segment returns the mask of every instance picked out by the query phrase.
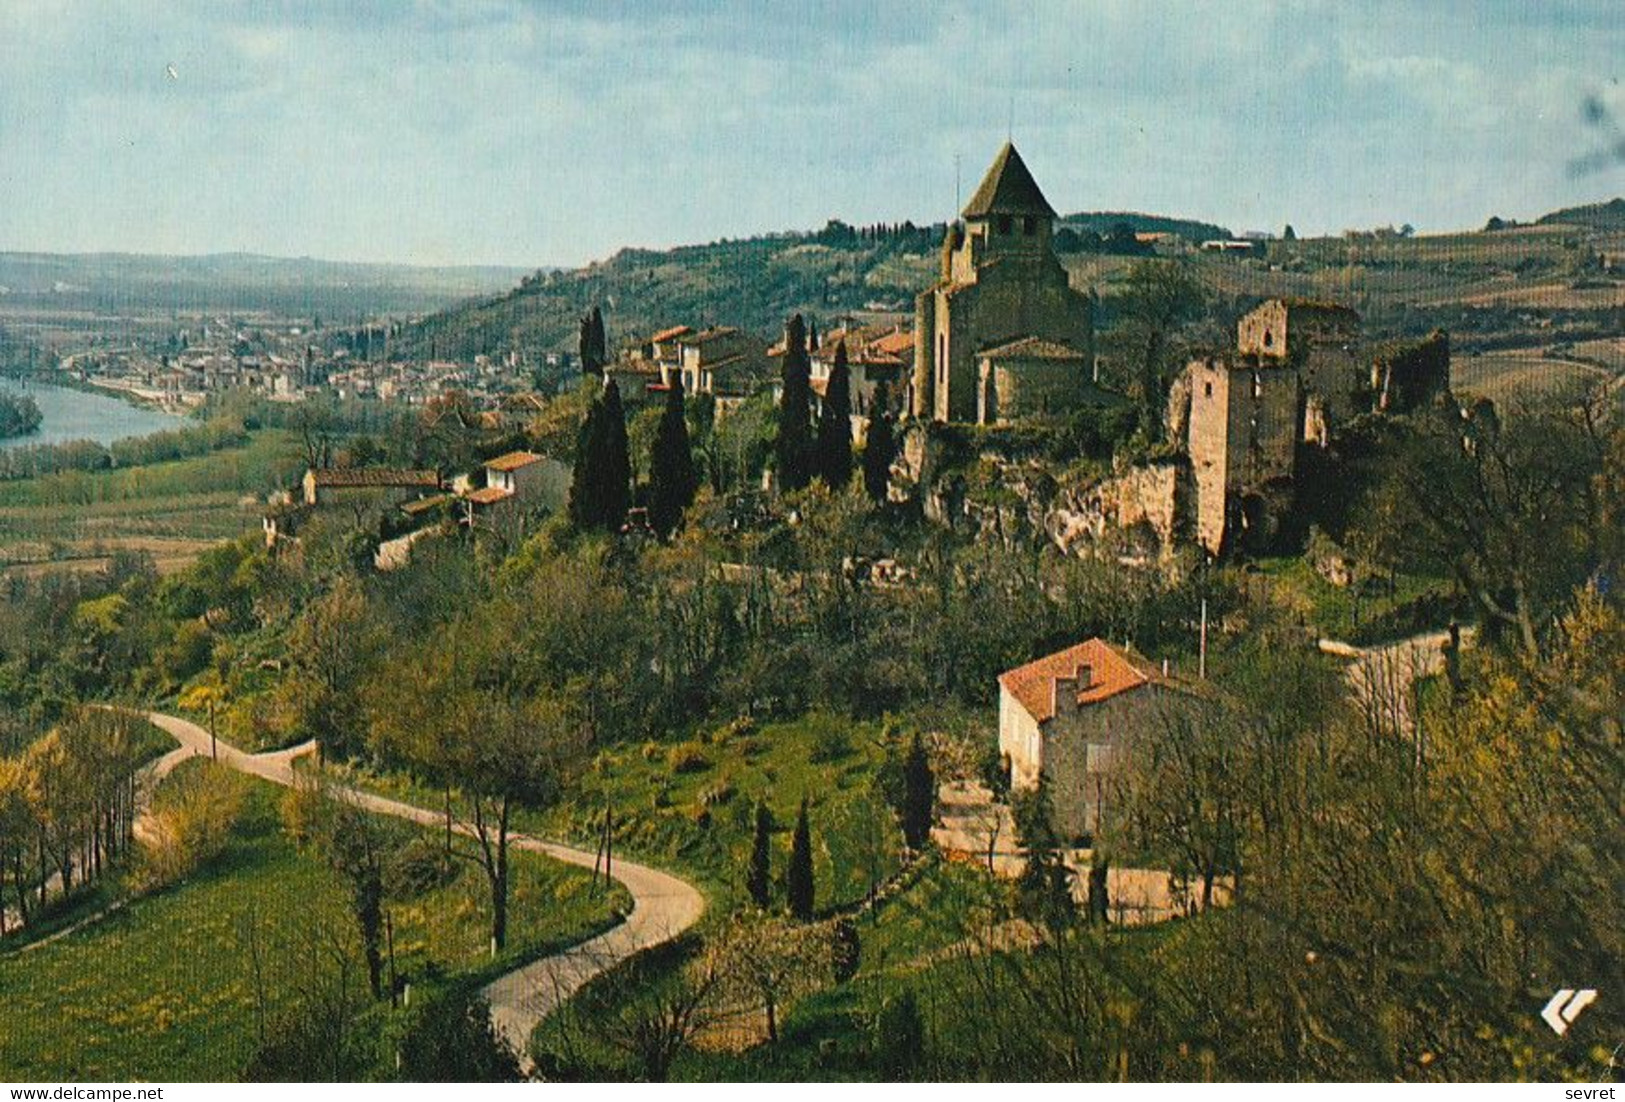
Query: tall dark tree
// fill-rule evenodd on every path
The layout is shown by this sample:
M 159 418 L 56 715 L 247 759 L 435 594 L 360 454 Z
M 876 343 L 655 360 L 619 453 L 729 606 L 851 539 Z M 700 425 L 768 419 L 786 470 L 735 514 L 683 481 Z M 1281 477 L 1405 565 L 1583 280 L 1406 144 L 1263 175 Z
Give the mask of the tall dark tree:
M 771 873 L 770 838 L 772 827 L 772 816 L 765 799 L 758 801 L 755 811 L 753 844 L 746 876 L 746 889 L 753 901 L 760 907 L 766 908 L 771 903 Z
M 607 363 L 607 341 L 601 309 L 596 305 L 581 318 L 578 335 L 578 354 L 583 374 L 601 374 Z
M 877 504 L 884 503 L 887 499 L 891 465 L 896 456 L 896 442 L 889 409 L 889 392 L 886 383 L 882 382 L 876 388 L 871 408 L 862 460 L 864 482 L 867 493 Z
M 793 916 L 804 921 L 809 921 L 813 917 L 815 892 L 807 798 L 803 797 L 792 839 L 792 846 L 786 873 L 786 888 L 789 910 Z
M 590 408 L 579 435 L 568 508 L 572 522 L 579 528 L 617 532 L 624 522 L 630 500 L 630 462 L 624 412 L 617 385 L 612 378 Z
M 843 489 L 850 480 L 852 472 L 852 439 L 850 413 L 851 402 L 850 375 L 845 340 L 838 343 L 817 426 L 816 449 L 818 475 L 833 489 Z
M 602 473 L 598 461 L 597 448 L 602 437 L 601 418 L 601 395 L 593 400 L 578 430 L 567 509 L 572 524 L 579 529 L 587 529 L 596 526 L 597 502 L 602 498 L 598 483 Z
M 776 447 L 777 471 L 780 489 L 788 491 L 805 488 L 812 480 L 814 463 L 811 415 L 810 367 L 806 343 L 806 329 L 801 317 L 798 313 L 788 321 L 785 328 L 785 348 L 781 377 L 782 389 L 778 412 Z
M 630 502 L 631 465 L 624 407 L 617 383 L 611 378 L 606 384 L 602 400 L 603 404 L 605 481 L 603 503 L 602 526 L 609 531 L 618 531 L 624 523 Z
M 682 378 L 674 375 L 651 449 L 650 460 L 650 521 L 662 536 L 668 535 L 680 525 L 684 511 L 693 501 L 699 482 L 694 463 L 686 418 Z
M 936 794 L 936 780 L 920 735 L 916 732 L 912 737 L 904 765 L 904 794 L 902 816 L 902 827 L 905 839 L 911 849 L 919 850 L 928 844 L 933 817 Z

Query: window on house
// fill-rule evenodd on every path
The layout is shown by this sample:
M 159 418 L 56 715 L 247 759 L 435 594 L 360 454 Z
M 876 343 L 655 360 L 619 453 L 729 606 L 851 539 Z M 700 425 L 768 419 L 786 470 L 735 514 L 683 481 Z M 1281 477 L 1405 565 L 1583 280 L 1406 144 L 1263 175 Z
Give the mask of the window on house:
M 1273 334 L 1271 330 L 1266 329 L 1263 341 L 1264 347 L 1269 348 L 1273 347 Z
M 1204 388 L 1205 397 L 1212 397 L 1213 391 L 1213 386 L 1211 382 L 1206 382 Z
M 1012 218 L 1008 215 L 1000 215 L 997 220 L 996 226 L 998 235 L 1010 235 L 1012 227 Z
M 1031 236 L 1035 235 L 1037 228 L 1037 218 L 1032 216 L 1026 216 L 1023 221 L 1023 231 L 1026 236 Z

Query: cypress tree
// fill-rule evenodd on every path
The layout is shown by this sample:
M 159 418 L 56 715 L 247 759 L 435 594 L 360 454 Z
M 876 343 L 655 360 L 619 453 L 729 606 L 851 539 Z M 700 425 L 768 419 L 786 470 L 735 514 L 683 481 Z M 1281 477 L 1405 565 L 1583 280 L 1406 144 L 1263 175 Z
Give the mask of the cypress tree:
M 913 736 L 904 764 L 904 795 L 902 816 L 902 827 L 906 843 L 914 850 L 922 849 L 929 840 L 936 795 L 936 781 L 920 736 L 917 731 Z
M 781 377 L 782 389 L 778 412 L 776 457 L 780 490 L 791 491 L 804 488 L 811 482 L 813 462 L 810 408 L 810 368 L 805 338 L 805 325 L 798 313 L 787 322 L 785 330 L 785 350 Z
M 667 394 L 666 401 L 651 449 L 650 462 L 650 519 L 654 529 L 663 536 L 669 535 L 681 522 L 684 510 L 691 504 L 698 487 L 685 413 L 683 387 L 680 376 L 676 376 Z
M 568 506 L 570 520 L 579 528 L 618 531 L 624 523 L 630 500 L 630 464 L 624 414 L 617 384 L 611 378 L 589 410 L 579 433 Z
M 601 436 L 601 397 L 593 400 L 579 428 L 568 500 L 568 514 L 572 524 L 579 529 L 594 528 L 596 521 L 595 502 L 601 497 L 596 484 L 599 471 L 595 455 L 598 441 Z
M 746 890 L 758 907 L 766 908 L 771 901 L 770 836 L 772 825 L 772 817 L 764 799 L 758 801 L 755 811 L 754 834 L 752 850 L 746 876 Z
M 887 499 L 891 465 L 896 455 L 896 443 L 889 410 L 889 391 L 883 381 L 877 386 L 868 423 L 863 459 L 863 472 L 865 488 L 870 497 L 878 504 L 883 504 Z
M 816 446 L 818 473 L 832 489 L 843 489 L 849 481 L 852 471 L 852 440 L 850 414 L 850 376 L 845 340 L 838 343 L 818 422 Z
M 807 798 L 803 796 L 792 840 L 792 846 L 786 874 L 787 901 L 791 915 L 804 921 L 810 921 L 813 916 L 815 894 Z
M 618 532 L 625 521 L 630 502 L 631 465 L 624 410 L 617 383 L 611 378 L 606 384 L 602 400 L 604 482 L 602 488 L 602 511 L 600 515 L 601 527 L 610 532 Z
M 605 334 L 601 312 L 595 305 L 591 310 L 584 314 L 580 320 L 578 332 L 578 356 L 583 374 L 593 375 L 601 374 L 607 362 Z

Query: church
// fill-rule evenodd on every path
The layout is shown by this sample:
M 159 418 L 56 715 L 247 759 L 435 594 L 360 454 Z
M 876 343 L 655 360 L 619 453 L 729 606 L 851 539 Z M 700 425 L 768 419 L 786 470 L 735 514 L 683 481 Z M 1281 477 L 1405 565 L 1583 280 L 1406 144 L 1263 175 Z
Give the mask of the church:
M 1073 288 L 1052 244 L 1055 213 L 1014 146 L 1006 142 L 962 213 L 962 222 L 950 226 L 943 242 L 939 280 L 916 299 L 914 374 L 908 403 L 912 417 L 926 421 L 995 424 L 1035 415 L 1063 414 L 1100 396 L 1093 384 L 1095 298 Z

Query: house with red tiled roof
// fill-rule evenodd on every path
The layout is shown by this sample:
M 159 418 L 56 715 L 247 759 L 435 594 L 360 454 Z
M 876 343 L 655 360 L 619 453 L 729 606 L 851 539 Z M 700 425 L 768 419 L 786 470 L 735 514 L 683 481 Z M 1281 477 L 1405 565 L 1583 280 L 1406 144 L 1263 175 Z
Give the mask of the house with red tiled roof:
M 1196 699 L 1191 686 L 1167 675 L 1139 654 L 1095 638 L 1012 669 L 999 676 L 999 747 L 1009 766 L 1012 787 L 1017 790 L 1034 788 L 1042 774 L 1050 788 L 1056 825 L 1064 837 L 1079 837 L 1097 831 L 1109 792 L 1108 778 L 1112 763 L 1135 733 L 1169 721 L 1170 716 Z
M 555 513 L 563 509 L 568 491 L 570 472 L 560 461 L 530 451 L 513 451 L 484 462 L 485 486 L 473 489 L 464 494 L 465 501 L 475 509 L 511 504 L 526 509 L 544 508 Z

